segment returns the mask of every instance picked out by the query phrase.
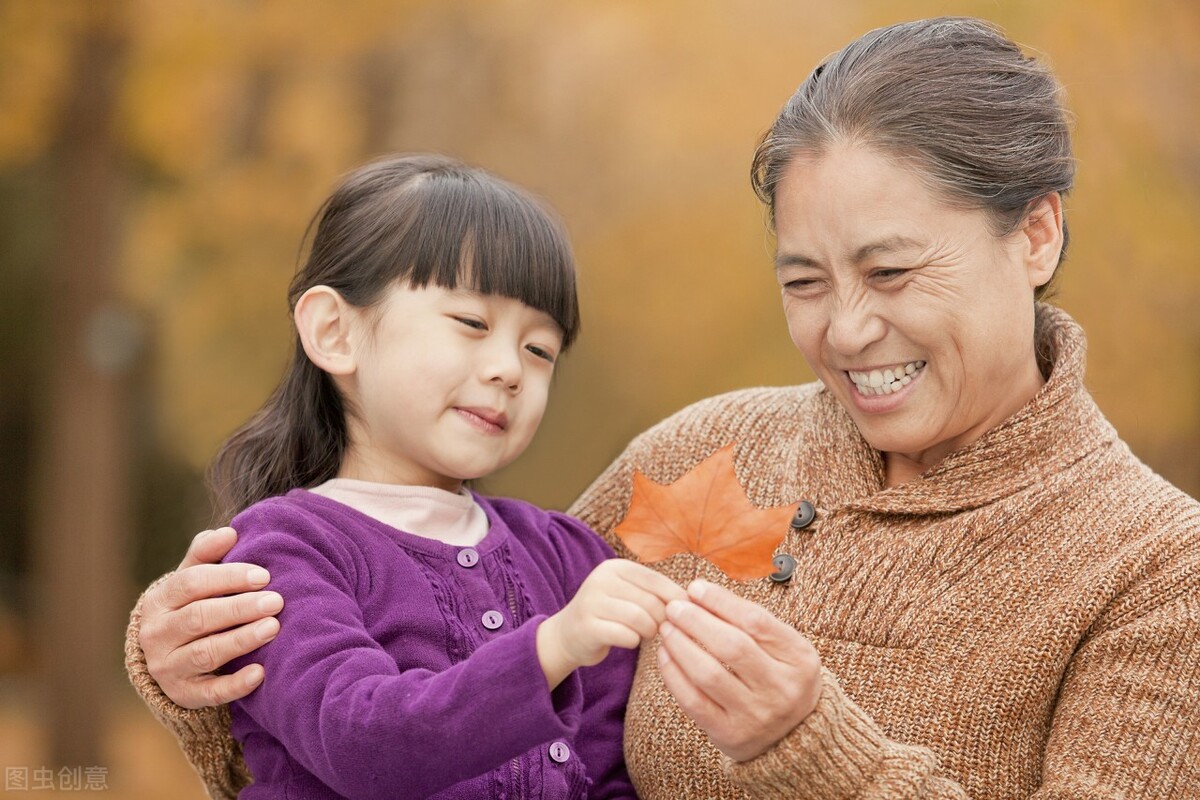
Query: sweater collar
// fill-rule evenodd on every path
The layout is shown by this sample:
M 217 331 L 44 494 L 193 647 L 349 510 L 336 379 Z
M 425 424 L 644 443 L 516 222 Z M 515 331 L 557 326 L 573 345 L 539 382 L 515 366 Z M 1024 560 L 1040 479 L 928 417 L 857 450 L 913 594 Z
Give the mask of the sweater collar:
M 1017 492 L 1083 458 L 1087 454 L 1117 438 L 1084 386 L 1086 339 L 1081 327 L 1062 309 L 1039 303 L 1036 310 L 1035 333 L 1039 366 L 1048 380 L 1025 407 L 972 443 L 950 455 L 916 479 L 895 487 L 883 488 L 884 472 L 882 455 L 867 445 L 850 417 L 830 392 L 822 390 L 816 398 L 817 410 L 803 434 L 801 452 L 834 452 L 838 461 L 831 469 L 806 475 L 813 494 L 822 505 L 882 513 L 921 514 L 958 511 L 978 507 Z

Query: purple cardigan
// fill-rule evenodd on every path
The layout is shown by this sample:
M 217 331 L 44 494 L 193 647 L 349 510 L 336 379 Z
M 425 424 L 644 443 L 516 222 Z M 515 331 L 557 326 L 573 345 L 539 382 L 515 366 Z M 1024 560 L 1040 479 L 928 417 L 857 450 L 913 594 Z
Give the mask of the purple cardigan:
M 333 500 L 299 489 L 251 506 L 233 521 L 240 538 L 225 560 L 259 563 L 271 571 L 271 587 L 285 597 L 278 637 L 259 650 L 228 665 L 229 672 L 255 660 L 264 665 L 266 677 L 259 689 L 232 705 L 232 727 L 255 781 L 239 798 L 583 798 L 635 797 L 622 758 L 623 717 L 637 653 L 614 648 L 602 664 L 576 671 L 550 693 L 536 656 L 535 635 L 538 622 L 565 605 L 595 565 L 614 553 L 579 520 L 514 500 L 475 496 L 491 523 L 485 539 L 473 548 L 461 548 L 400 531 Z

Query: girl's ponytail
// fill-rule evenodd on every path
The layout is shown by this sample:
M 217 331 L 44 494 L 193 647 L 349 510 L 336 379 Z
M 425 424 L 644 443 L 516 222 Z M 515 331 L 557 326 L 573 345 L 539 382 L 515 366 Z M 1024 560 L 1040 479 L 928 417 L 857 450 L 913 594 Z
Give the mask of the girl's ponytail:
M 282 381 L 259 411 L 221 446 L 210 466 L 208 480 L 213 492 L 218 522 L 225 525 L 239 511 L 265 498 L 283 494 L 293 488 L 314 486 L 336 477 L 348 443 L 343 401 L 329 376 L 310 362 L 298 341 L 291 363 Z

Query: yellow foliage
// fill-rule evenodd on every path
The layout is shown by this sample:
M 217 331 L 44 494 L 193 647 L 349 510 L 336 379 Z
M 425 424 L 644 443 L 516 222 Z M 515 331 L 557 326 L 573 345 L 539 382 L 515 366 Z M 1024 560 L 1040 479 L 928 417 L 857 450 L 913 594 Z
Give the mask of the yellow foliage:
M 48 132 L 53 128 L 66 86 L 68 57 L 72 41 L 85 19 L 85 9 L 77 2 L 48 3 L 8 2 L 0 5 L 0 109 L 0 169 L 27 163 L 44 153 L 50 142 Z
M 1200 448 L 1200 318 L 1192 311 L 1200 294 L 1200 147 L 1197 143 L 1200 13 L 1192 2 L 1162 2 L 1151 13 L 1121 0 L 1039 4 L 912 0 L 821 6 L 777 0 L 755 4 L 565 0 L 464 2 L 136 0 L 126 18 L 130 47 L 119 118 L 122 146 L 131 166 L 122 281 L 128 296 L 153 314 L 162 436 L 197 466 L 265 398 L 287 356 L 290 331 L 283 296 L 308 219 L 339 175 L 384 150 L 436 150 L 466 158 L 537 190 L 562 212 L 575 239 L 582 272 L 584 338 L 564 366 L 542 437 L 528 457 L 488 487 L 558 504 L 566 503 L 638 429 L 698 397 L 744 385 L 808 380 L 809 374 L 786 337 L 759 208 L 746 176 L 754 144 L 780 106 L 820 58 L 869 28 L 917 16 L 970 12 L 995 19 L 1015 39 L 1051 60 L 1077 118 L 1078 188 L 1067 204 L 1073 239 L 1059 302 L 1084 323 L 1091 340 L 1090 382 L 1101 405 L 1137 452 L 1195 493 L 1200 487 Z M 46 153 L 81 3 L 16 1 L 0 7 L 0 169 Z

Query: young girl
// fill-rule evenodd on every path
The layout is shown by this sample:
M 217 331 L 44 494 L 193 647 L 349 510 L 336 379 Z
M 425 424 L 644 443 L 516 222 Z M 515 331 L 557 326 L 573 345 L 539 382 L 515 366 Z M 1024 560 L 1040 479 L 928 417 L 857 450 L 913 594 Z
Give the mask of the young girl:
M 463 486 L 508 464 L 527 447 L 542 417 L 556 361 L 576 337 L 578 316 L 572 258 L 562 230 L 530 196 L 489 174 L 437 156 L 407 156 L 375 162 L 351 174 L 323 205 L 309 257 L 288 291 L 299 341 L 289 371 L 266 405 L 220 449 L 212 469 L 213 488 L 226 511 L 246 508 L 233 521 L 240 538 L 225 560 L 263 564 L 286 601 L 278 637 L 254 655 L 268 675 L 261 688 L 232 705 L 232 726 L 254 778 L 241 798 L 316 797 L 562 798 L 634 796 L 621 759 L 623 711 L 639 642 L 654 636 L 668 600 L 685 597 L 681 588 L 648 568 L 620 559 L 580 521 L 515 500 L 482 497 Z

